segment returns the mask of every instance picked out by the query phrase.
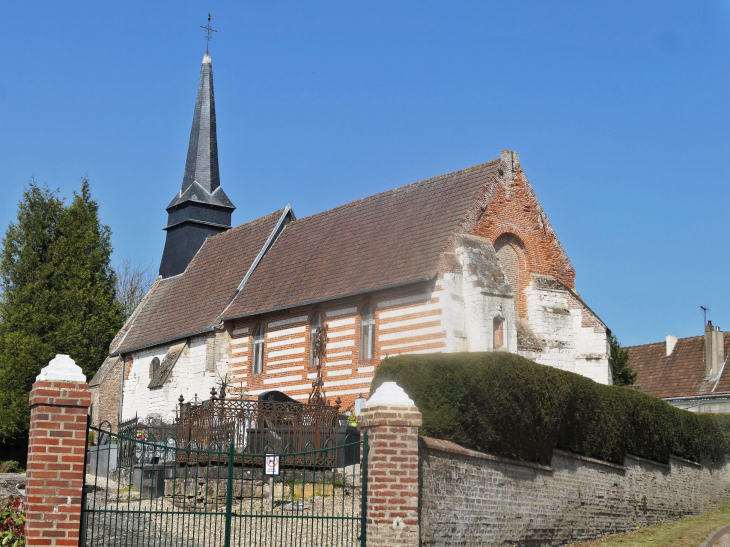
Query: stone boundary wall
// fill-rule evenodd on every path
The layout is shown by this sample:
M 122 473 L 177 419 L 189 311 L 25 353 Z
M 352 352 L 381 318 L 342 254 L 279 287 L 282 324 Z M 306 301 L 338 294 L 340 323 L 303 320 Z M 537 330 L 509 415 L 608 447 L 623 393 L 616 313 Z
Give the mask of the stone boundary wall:
M 730 462 L 726 460 L 700 464 L 673 457 L 668 465 L 628 455 L 623 466 L 555 450 L 550 466 L 522 462 L 465 449 L 451 442 L 422 437 L 419 444 L 420 482 L 420 519 L 422 546 L 472 546 L 489 544 L 495 546 L 521 544 L 562 545 L 656 524 L 661 519 L 675 519 L 704 513 L 714 509 L 730 497 Z

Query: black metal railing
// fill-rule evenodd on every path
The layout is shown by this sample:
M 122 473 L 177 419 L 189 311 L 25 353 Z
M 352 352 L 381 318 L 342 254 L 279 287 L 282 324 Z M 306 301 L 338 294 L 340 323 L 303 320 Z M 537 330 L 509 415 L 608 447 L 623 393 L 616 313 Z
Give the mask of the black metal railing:
M 203 445 L 193 440 L 183 446 L 173 437 L 154 442 L 114 433 L 105 422 L 100 428 L 90 427 L 97 437 L 107 436 L 111 445 L 128 446 L 129 457 L 117 459 L 115 467 L 111 451 L 101 452 L 87 470 L 82 517 L 81 546 L 167 547 L 296 546 L 364 547 L 367 490 L 367 434 L 360 441 L 348 436 L 338 446 L 332 438 L 325 439 L 318 450 L 310 442 L 300 452 L 290 443 L 277 450 L 269 444 L 256 454 L 246 446 L 242 454 L 231 440 L 226 445 L 213 441 Z M 267 460 L 278 457 L 278 475 L 267 475 Z M 338 468 L 336 462 L 349 462 Z M 99 461 L 106 454 L 107 462 Z

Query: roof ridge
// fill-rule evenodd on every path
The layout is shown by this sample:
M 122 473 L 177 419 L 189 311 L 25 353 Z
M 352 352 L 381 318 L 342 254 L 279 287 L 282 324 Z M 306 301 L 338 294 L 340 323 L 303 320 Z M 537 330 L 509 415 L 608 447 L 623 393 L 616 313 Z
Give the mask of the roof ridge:
M 666 341 L 662 341 L 658 342 L 654 342 L 645 344 L 640 344 L 629 346 L 624 346 L 624 349 L 645 347 L 657 345 L 662 345 L 666 344 Z M 681 341 L 704 337 L 704 335 L 698 335 L 692 336 L 682 338 L 678 338 L 677 343 Z M 724 334 L 730 334 L 729 332 Z
M 319 216 L 349 207 L 353 206 L 360 203 L 379 198 L 402 191 L 417 185 L 432 183 L 449 176 L 463 173 L 492 164 L 499 162 L 500 158 L 496 158 L 487 162 L 470 167 L 429 178 L 406 184 L 393 189 L 388 190 L 345 203 L 341 205 L 294 220 L 291 224 L 292 226 L 306 220 L 311 220 Z
M 276 215 L 280 216 L 285 211 L 286 207 L 282 207 L 282 208 L 247 222 L 234 227 L 232 227 L 225 231 L 214 235 L 209 237 L 208 240 L 219 238 L 236 230 L 242 229 L 254 225 L 255 223 L 262 222 L 266 219 Z

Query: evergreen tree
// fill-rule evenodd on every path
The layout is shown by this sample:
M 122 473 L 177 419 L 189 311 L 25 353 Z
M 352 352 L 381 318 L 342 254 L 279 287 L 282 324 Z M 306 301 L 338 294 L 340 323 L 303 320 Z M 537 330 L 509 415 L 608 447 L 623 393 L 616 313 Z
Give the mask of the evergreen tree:
M 629 353 L 626 349 L 622 348 L 615 335 L 611 334 L 610 343 L 610 360 L 612 369 L 614 385 L 625 386 L 630 386 L 634 384 L 637 376 L 636 372 L 632 369 L 628 363 L 629 359 Z
M 17 222 L 7 227 L 0 258 L 0 375 L 0 442 L 20 441 L 27 433 L 29 425 L 28 393 L 39 372 L 58 353 L 69 354 L 81 368 L 89 381 L 108 353 L 108 346 L 123 322 L 121 310 L 114 296 L 114 274 L 110 264 L 111 255 L 110 228 L 99 223 L 97 203 L 91 198 L 88 180 L 83 179 L 81 193 L 75 193 L 71 205 L 65 205 L 55 192 L 32 182 L 24 193 L 18 209 Z

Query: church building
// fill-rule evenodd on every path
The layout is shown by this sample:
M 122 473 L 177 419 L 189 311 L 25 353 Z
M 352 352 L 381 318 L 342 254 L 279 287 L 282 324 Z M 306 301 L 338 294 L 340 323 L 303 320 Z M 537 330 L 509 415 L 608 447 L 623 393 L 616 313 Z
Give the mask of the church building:
M 233 228 L 231 222 L 234 207 L 221 186 L 218 167 L 216 120 L 211 57 L 204 55 L 182 185 L 167 207 L 166 240 L 158 279 L 110 345 L 110 354 L 92 380 L 93 422 L 141 417 L 174 418 L 178 399 L 208 399 L 211 389 L 227 377 L 229 397 L 243 392 L 255 396 L 274 389 L 306 402 L 320 367 L 324 390 L 330 400 L 340 397 L 345 408 L 361 394 L 367 396 L 376 367 L 386 357 L 410 353 L 508 351 L 554 367 L 582 374 L 600 383 L 611 383 L 607 327 L 575 291 L 575 271 L 522 169 L 517 152 L 503 150 L 499 157 L 480 165 L 406 185 L 300 219 L 290 205 Z M 327 341 L 323 355 L 314 350 L 314 339 L 319 327 L 326 327 Z

